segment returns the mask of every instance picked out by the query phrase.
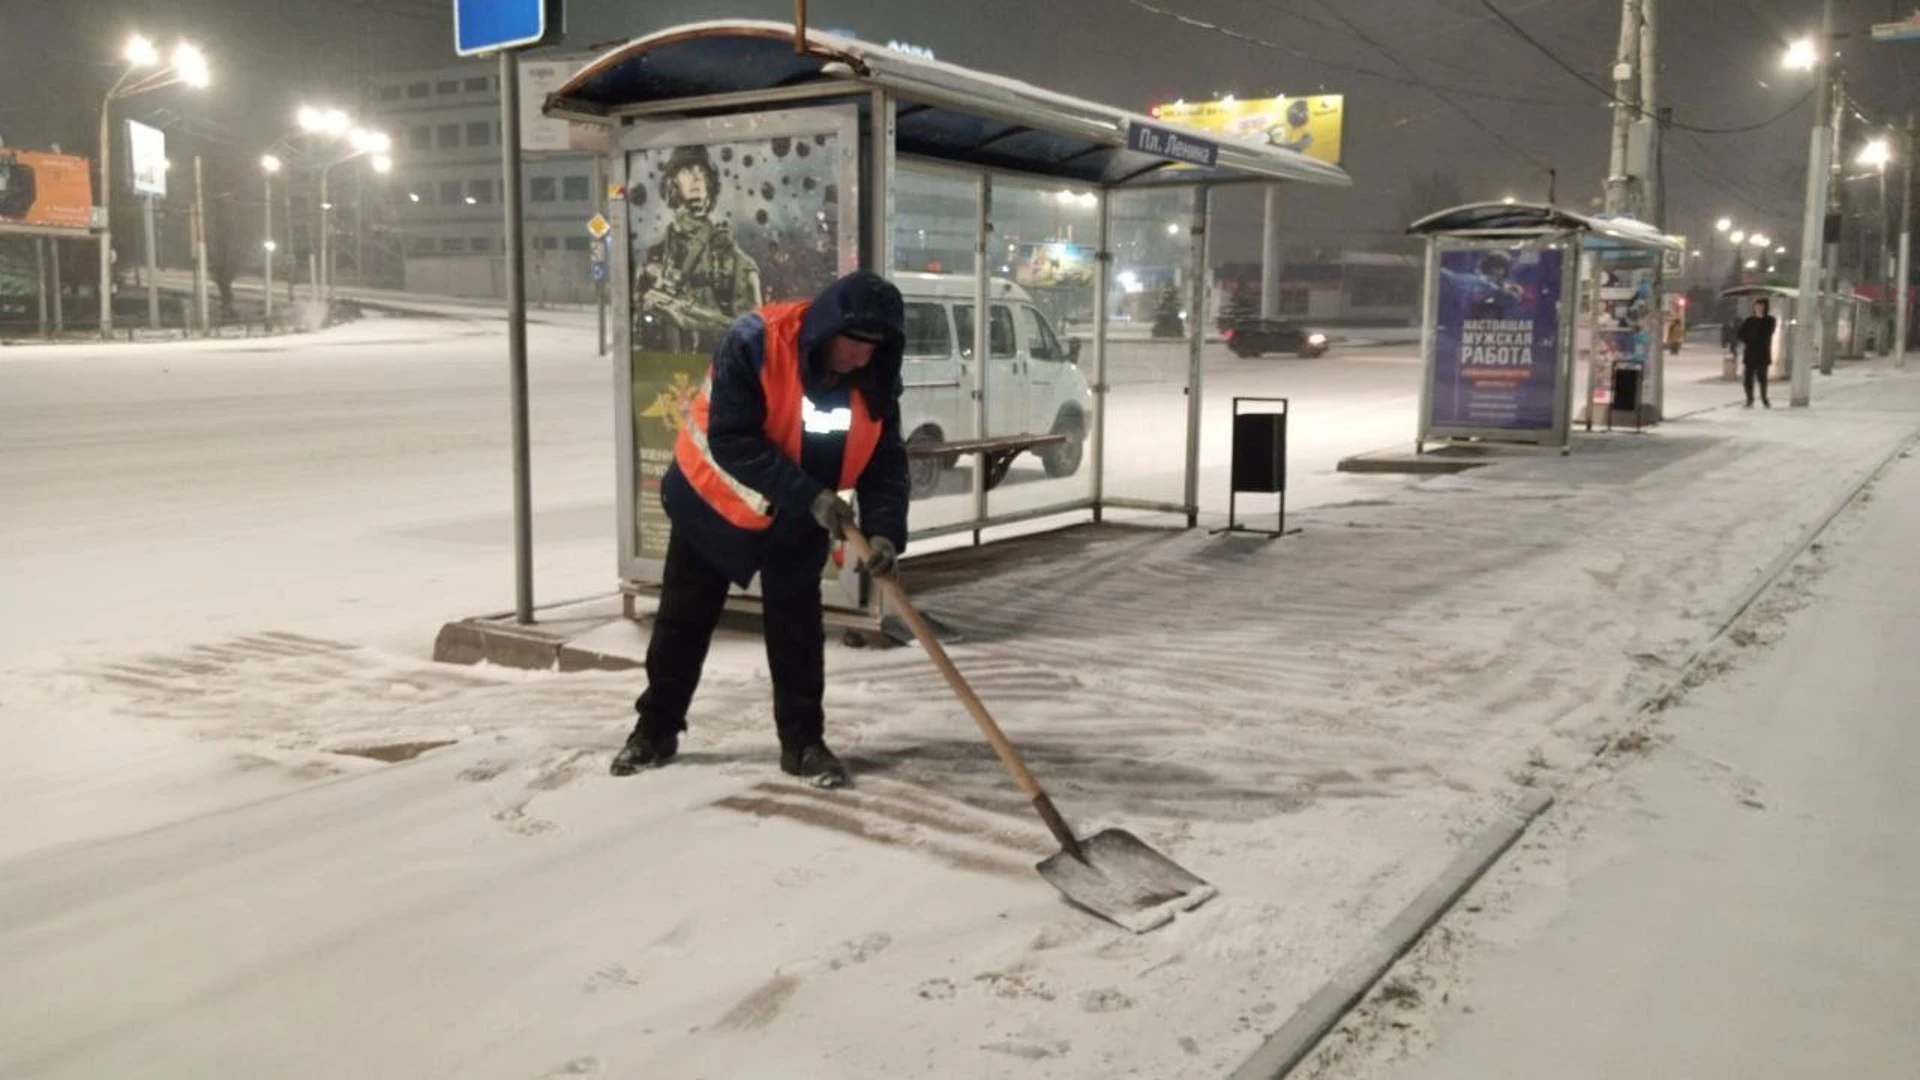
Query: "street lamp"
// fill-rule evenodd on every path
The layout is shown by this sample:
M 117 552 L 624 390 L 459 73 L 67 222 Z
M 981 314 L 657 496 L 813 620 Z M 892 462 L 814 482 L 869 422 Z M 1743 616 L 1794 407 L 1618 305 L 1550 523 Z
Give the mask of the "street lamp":
M 101 210 L 99 303 L 102 339 L 111 338 L 112 328 L 113 263 L 111 228 L 111 197 L 114 178 L 111 163 L 111 108 L 115 101 L 181 84 L 198 89 L 210 84 L 210 71 L 204 55 L 194 46 L 183 41 L 177 44 L 164 64 L 160 52 L 151 40 L 136 34 L 123 47 L 121 54 L 127 66 L 103 99 L 100 117 L 100 146 Z
M 1906 283 L 1902 280 L 1894 288 L 1891 252 L 1889 242 L 1891 235 L 1886 182 L 1887 166 L 1894 157 L 1889 138 L 1882 136 L 1869 141 L 1855 158 L 1858 164 L 1877 171 L 1879 184 L 1879 235 L 1877 272 L 1873 276 L 1882 287 L 1882 298 L 1876 302 L 1876 316 L 1893 314 L 1884 310 L 1887 297 L 1896 292 L 1905 293 Z M 1882 356 L 1891 351 L 1893 336 L 1892 327 L 1882 324 L 1877 332 Z
M 1727 217 L 1720 217 L 1715 224 L 1715 230 L 1720 233 L 1727 233 L 1731 228 L 1733 223 L 1731 219 Z
M 383 174 L 392 170 L 393 162 L 389 154 L 393 142 L 386 133 L 358 127 L 347 113 L 337 108 L 321 108 L 308 105 L 296 110 L 296 121 L 301 131 L 309 135 L 345 139 L 348 149 L 332 160 L 319 165 L 319 199 L 321 227 L 319 263 L 327 297 L 330 302 L 333 292 L 333 269 L 329 212 L 333 208 L 328 193 L 331 170 L 358 158 L 371 157 L 374 170 Z
M 1789 70 L 1804 71 L 1813 71 L 1818 65 L 1818 49 L 1814 41 L 1808 37 L 1791 42 L 1783 57 L 1782 66 Z
M 282 171 L 284 164 L 280 158 L 270 153 L 262 156 L 260 162 L 264 178 L 265 235 L 264 249 L 265 319 L 270 333 L 273 314 L 274 284 L 273 277 L 274 254 L 278 247 L 274 239 L 272 211 L 273 199 L 272 185 L 273 177 Z

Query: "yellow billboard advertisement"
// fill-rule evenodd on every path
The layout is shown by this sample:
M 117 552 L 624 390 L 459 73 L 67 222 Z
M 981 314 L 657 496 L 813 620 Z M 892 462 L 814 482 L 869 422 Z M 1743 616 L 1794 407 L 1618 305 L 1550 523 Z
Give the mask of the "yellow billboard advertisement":
M 1155 105 L 1149 112 L 1157 119 L 1235 138 L 1257 140 L 1300 153 L 1335 166 L 1341 165 L 1344 98 L 1342 94 L 1241 100 L 1233 99 Z

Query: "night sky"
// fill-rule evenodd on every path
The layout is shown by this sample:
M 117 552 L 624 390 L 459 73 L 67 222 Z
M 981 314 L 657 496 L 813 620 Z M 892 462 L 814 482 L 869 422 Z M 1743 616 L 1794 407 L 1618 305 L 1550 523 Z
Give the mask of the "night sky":
M 1602 97 L 1494 21 L 1479 0 L 974 0 L 813 0 L 812 23 L 931 47 L 944 59 L 1132 109 L 1178 98 L 1332 92 L 1347 94 L 1346 165 L 1356 184 L 1347 191 L 1301 189 L 1288 194 L 1288 242 L 1350 248 L 1381 247 L 1404 228 L 1410 189 L 1422 176 L 1448 175 L 1467 198 L 1545 198 L 1548 167 L 1558 169 L 1560 203 L 1577 207 L 1598 196 L 1607 161 L 1609 112 Z M 13 146 L 95 153 L 100 98 L 117 74 L 119 45 L 136 28 L 163 45 L 182 35 L 203 45 L 216 85 L 204 94 L 177 88 L 119 104 L 115 117 L 149 117 L 190 130 L 206 154 L 250 162 L 288 126 L 299 102 L 356 103 L 364 75 L 452 63 L 450 0 L 63 0 L 0 0 L 0 136 Z M 1668 141 L 1669 227 L 1696 235 L 1721 213 L 1785 236 L 1795 235 L 1811 108 L 1806 75 L 1779 70 L 1783 43 L 1816 28 L 1818 0 L 1660 0 L 1664 96 L 1683 126 L 1729 129 L 1780 119 L 1749 133 L 1726 135 L 1675 130 Z M 1840 0 L 1838 27 L 1852 94 L 1868 117 L 1883 123 L 1920 104 L 1920 44 L 1874 44 L 1866 27 L 1898 15 L 1911 0 Z M 602 47 L 671 24 L 721 16 L 792 19 L 788 0 L 572 0 L 567 49 Z M 1495 0 L 1497 6 L 1580 72 L 1605 83 L 1620 19 L 1615 0 Z M 1220 260 L 1257 257 L 1245 230 L 1226 229 Z M 1247 191 L 1226 198 L 1223 213 L 1250 214 L 1257 199 Z M 1220 28 L 1200 28 L 1152 10 L 1176 13 Z

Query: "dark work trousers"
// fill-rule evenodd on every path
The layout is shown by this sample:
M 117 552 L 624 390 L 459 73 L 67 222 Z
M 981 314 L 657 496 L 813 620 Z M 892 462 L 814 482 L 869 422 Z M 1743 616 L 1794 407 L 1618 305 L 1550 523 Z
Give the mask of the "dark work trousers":
M 672 531 L 664 566 L 661 598 L 646 656 L 648 687 L 636 702 L 639 719 L 636 732 L 654 736 L 686 730 L 686 714 L 701 677 L 702 669 L 731 584 L 726 577 L 683 541 L 681 529 Z M 819 566 L 774 558 L 763 566 L 761 578 L 766 648 L 773 684 L 775 720 L 782 748 L 800 748 L 823 741 L 824 633 Z
M 1748 405 L 1753 404 L 1757 385 L 1760 401 L 1767 402 L 1767 385 L 1770 362 L 1766 361 L 1759 362 L 1743 361 L 1743 384 Z

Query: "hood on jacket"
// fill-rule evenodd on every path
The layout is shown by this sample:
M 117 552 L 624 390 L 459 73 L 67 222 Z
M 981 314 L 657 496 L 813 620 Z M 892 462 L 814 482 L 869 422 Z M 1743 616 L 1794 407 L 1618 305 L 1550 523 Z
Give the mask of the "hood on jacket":
M 871 361 L 852 381 L 869 401 L 869 411 L 877 417 L 881 400 L 896 396 L 900 387 L 904 348 L 904 301 L 897 287 L 876 272 L 859 269 L 836 280 L 815 298 L 803 319 L 798 344 L 805 361 L 808 386 L 818 386 L 827 374 L 822 347 L 835 336 L 855 328 L 879 332 L 883 339 L 876 347 Z

